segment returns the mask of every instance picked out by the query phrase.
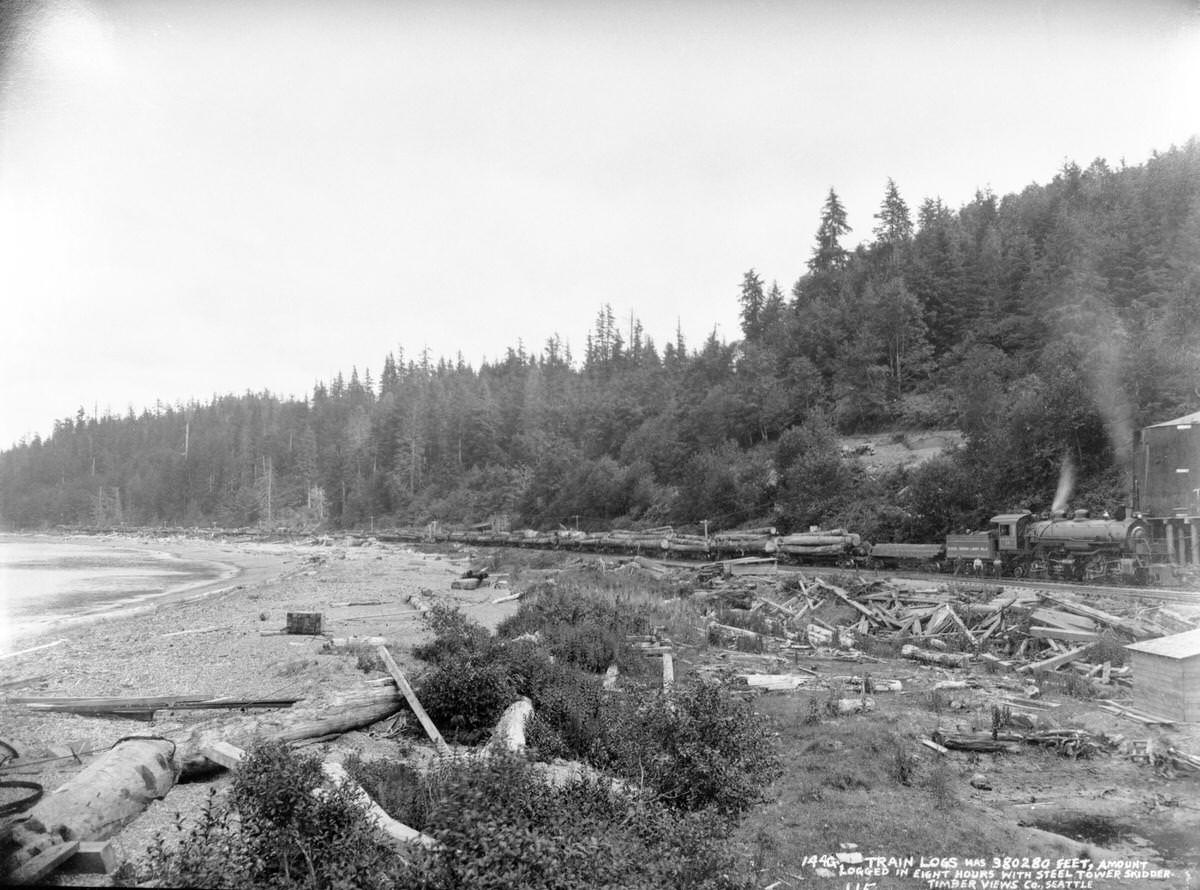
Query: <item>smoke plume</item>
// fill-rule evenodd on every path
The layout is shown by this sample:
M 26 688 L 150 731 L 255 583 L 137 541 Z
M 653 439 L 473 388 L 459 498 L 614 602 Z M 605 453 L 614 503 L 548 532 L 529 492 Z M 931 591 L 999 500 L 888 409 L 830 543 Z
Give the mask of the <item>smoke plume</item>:
M 1064 458 L 1053 503 L 1051 508 L 1052 512 L 1065 512 L 1074 488 L 1075 478 L 1075 469 L 1071 457 L 1068 453 Z

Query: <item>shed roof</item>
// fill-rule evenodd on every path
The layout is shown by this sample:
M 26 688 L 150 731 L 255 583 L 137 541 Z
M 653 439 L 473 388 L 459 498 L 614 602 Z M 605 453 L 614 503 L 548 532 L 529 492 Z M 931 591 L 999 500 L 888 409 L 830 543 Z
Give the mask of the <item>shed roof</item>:
M 1195 656 L 1200 656 L 1200 628 L 1195 630 L 1179 633 L 1128 645 L 1125 649 L 1177 659 L 1183 659 Z
M 1200 424 L 1200 411 L 1198 411 L 1181 417 L 1151 425 L 1149 428 L 1171 427 L 1179 425 Z

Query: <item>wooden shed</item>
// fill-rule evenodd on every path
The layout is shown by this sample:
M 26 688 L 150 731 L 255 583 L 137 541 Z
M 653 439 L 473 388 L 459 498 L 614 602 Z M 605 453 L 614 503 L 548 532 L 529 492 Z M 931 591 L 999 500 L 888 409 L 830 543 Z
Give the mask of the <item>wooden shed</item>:
M 1200 722 L 1200 629 L 1189 631 L 1129 645 L 1124 647 L 1130 652 L 1133 682 L 1134 707 L 1158 716 L 1182 722 Z

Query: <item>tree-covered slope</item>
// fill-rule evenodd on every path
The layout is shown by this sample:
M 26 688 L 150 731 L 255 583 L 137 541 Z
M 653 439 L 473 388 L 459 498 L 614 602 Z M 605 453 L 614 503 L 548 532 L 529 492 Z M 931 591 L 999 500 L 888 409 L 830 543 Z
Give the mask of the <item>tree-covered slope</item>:
M 1200 145 L 1194 140 L 1135 167 L 1067 164 L 1051 182 L 1001 197 L 982 192 L 958 211 L 927 198 L 913 212 L 890 179 L 865 241 L 852 251 L 842 247 L 854 225 L 832 188 L 817 221 L 806 275 L 786 289 L 750 269 L 740 287 L 742 340 L 730 344 L 711 337 L 692 349 L 678 336 L 661 347 L 630 320 L 602 308 L 578 361 L 557 337 L 533 355 L 520 347 L 477 369 L 457 361 L 387 355 L 378 382 L 356 372 L 319 385 L 304 402 L 251 393 L 120 416 L 63 418 L 46 441 L 36 438 L 0 455 L 0 520 L 17 527 L 85 523 L 363 526 L 373 522 L 477 521 L 502 512 L 524 525 L 711 522 L 716 528 L 766 518 L 788 526 L 848 524 L 876 538 L 928 536 L 979 523 L 1001 508 L 1047 501 L 1067 457 L 1078 471 L 1079 500 L 1112 507 L 1122 498 L 1132 430 L 1200 406 Z M 965 447 L 918 469 L 872 476 L 839 454 L 836 433 L 952 426 L 964 431 Z

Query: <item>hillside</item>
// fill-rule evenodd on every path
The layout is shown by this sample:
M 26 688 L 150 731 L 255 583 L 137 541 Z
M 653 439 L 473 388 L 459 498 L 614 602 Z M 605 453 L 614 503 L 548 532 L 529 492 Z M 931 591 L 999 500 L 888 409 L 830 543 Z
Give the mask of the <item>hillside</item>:
M 851 252 L 841 246 L 851 226 L 833 188 L 818 221 L 807 273 L 786 290 L 751 268 L 741 279 L 741 340 L 655 341 L 635 319 L 617 321 L 610 306 L 602 307 L 578 357 L 557 335 L 533 353 L 518 343 L 502 360 L 475 368 L 463 361 L 387 354 L 378 377 L 351 368 L 298 402 L 255 392 L 116 416 L 63 417 L 49 438 L 24 442 L 0 455 L 0 521 L 17 529 L 78 523 L 366 528 L 377 523 L 474 522 L 500 513 L 525 526 L 745 525 L 847 525 L 877 539 L 922 539 L 978 523 L 1006 505 L 1048 503 L 1067 455 L 1078 472 L 1076 499 L 1097 509 L 1114 507 L 1125 498 L 1130 436 L 1141 425 L 1195 410 L 1200 369 L 1200 144 L 1194 140 L 1135 167 L 1066 163 L 1053 181 L 1004 196 L 983 192 L 957 211 L 928 198 L 913 212 L 890 180 L 869 239 Z M 843 460 L 841 443 L 875 441 L 873 460 Z M 945 447 L 946 429 L 961 430 L 961 448 L 942 458 L 928 449 Z M 880 431 L 907 430 L 907 445 Z

